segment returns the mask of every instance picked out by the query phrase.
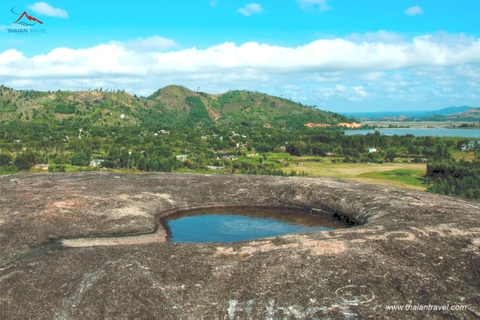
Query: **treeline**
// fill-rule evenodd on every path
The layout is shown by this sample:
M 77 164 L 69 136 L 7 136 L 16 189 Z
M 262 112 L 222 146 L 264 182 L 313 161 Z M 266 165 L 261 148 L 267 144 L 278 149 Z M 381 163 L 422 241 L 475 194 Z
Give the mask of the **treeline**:
M 100 167 L 154 172 L 207 171 L 207 166 L 222 167 L 221 172 L 244 174 L 294 175 L 299 173 L 285 173 L 286 161 L 267 160 L 266 153 L 289 152 L 284 157 L 307 156 L 328 158 L 317 161 L 382 163 L 387 162 L 407 162 L 430 163 L 426 177 L 429 191 L 478 199 L 479 179 L 478 168 L 473 164 L 453 162 L 451 151 L 458 148 L 465 141 L 457 138 L 416 137 L 412 135 L 398 136 L 386 136 L 377 132 L 365 135 L 345 135 L 341 129 L 301 128 L 295 130 L 251 127 L 241 123 L 235 126 L 219 126 L 201 121 L 206 119 L 206 111 L 199 97 L 188 100 L 190 108 L 194 109 L 192 123 L 202 122 L 203 127 L 176 127 L 172 124 L 159 124 L 154 121 L 125 127 L 113 126 L 97 126 L 80 119 L 68 118 L 59 123 L 11 121 L 0 123 L 0 174 L 28 170 L 36 164 L 48 164 L 52 171 L 63 171 L 70 166 L 88 168 L 92 159 L 103 159 Z M 186 160 L 178 161 L 178 155 L 184 155 Z M 437 172 L 450 173 L 444 175 Z
M 457 163 L 451 162 L 437 162 L 428 164 L 425 179 L 428 185 L 428 191 L 444 195 L 451 195 L 458 196 L 470 199 L 480 199 L 480 162 L 471 162 L 461 161 Z
M 26 123 L 15 121 L 0 127 L 0 153 L 9 154 L 13 158 L 23 153 L 36 153 L 36 163 L 53 162 L 57 164 L 85 165 L 92 157 L 107 160 L 110 167 L 134 169 L 152 168 L 157 166 L 147 164 L 160 161 L 154 157 L 166 159 L 185 153 L 194 166 L 214 165 L 213 162 L 223 155 L 234 155 L 241 156 L 251 152 L 262 153 L 287 151 L 293 156 L 310 156 L 331 157 L 337 161 L 350 162 L 367 162 L 376 163 L 406 161 L 411 162 L 430 162 L 449 161 L 451 157 L 450 149 L 456 148 L 458 139 L 426 137 L 402 136 L 389 136 L 381 135 L 377 132 L 365 135 L 345 135 L 342 131 L 313 129 L 283 130 L 239 126 L 232 128 L 210 126 L 194 129 L 190 127 L 176 128 L 156 125 L 123 127 L 82 125 L 70 119 L 65 119 L 61 125 L 48 125 L 44 123 Z
M 454 139 L 436 138 L 430 136 L 422 137 L 416 137 L 410 134 L 403 136 L 393 136 L 381 135 L 377 130 L 375 133 L 364 135 L 345 135 L 343 132 L 335 131 L 330 132 L 326 131 L 315 134 L 309 134 L 301 136 L 301 140 L 288 144 L 287 149 L 292 155 L 300 156 L 304 155 L 344 157 L 342 161 L 355 163 L 360 162 L 368 162 L 377 163 L 392 162 L 399 160 L 419 162 L 432 161 L 442 161 L 451 159 L 451 153 L 449 149 L 456 147 L 456 142 Z

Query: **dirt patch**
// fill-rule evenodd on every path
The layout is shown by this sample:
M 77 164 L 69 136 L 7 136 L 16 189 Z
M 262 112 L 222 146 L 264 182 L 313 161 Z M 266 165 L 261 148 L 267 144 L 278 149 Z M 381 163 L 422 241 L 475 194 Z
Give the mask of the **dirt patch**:
M 353 123 L 338 123 L 337 126 L 340 126 L 350 128 L 359 128 L 363 126 L 363 124 L 357 123 L 355 122 L 351 122 Z
M 353 122 L 351 123 L 338 123 L 337 126 L 349 128 L 359 128 L 363 126 L 363 124 Z M 320 123 L 308 123 L 303 126 L 305 126 L 310 128 L 317 127 L 324 128 L 332 126 L 330 124 Z
M 206 109 L 210 117 L 211 118 L 216 121 L 217 120 L 221 117 L 220 111 L 219 113 L 218 111 L 211 109 L 213 108 L 206 107 Z
M 305 126 L 310 128 L 317 127 L 324 128 L 332 126 L 330 124 L 318 123 L 308 123 L 303 126 Z
M 32 318 L 181 318 L 236 319 L 389 318 L 480 318 L 480 272 L 480 207 L 478 203 L 416 191 L 409 191 L 342 180 L 300 177 L 180 174 L 122 175 L 101 172 L 70 174 L 20 174 L 0 177 L 0 246 L 0 318 L 5 319 Z M 333 231 L 284 236 L 227 244 L 184 244 L 164 242 L 165 234 L 157 216 L 166 212 L 196 207 L 255 205 L 295 207 L 323 211 L 360 222 L 359 226 Z M 429 306 L 448 306 L 448 308 L 412 311 L 412 307 Z M 388 308 L 409 305 L 410 311 L 393 311 Z M 19 182 L 14 185 L 9 182 L 13 177 Z

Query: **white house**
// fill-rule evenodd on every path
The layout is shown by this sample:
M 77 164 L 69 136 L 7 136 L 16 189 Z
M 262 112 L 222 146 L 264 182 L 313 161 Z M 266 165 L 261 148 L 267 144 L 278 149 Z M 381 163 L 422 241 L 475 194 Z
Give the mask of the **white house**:
M 467 151 L 471 150 L 473 151 L 475 147 L 476 144 L 478 144 L 478 141 L 470 141 L 466 144 L 462 144 L 461 149 L 461 151 Z
M 90 163 L 90 166 L 96 167 L 100 165 L 104 160 L 105 159 L 92 159 Z
M 176 159 L 180 161 L 184 161 L 188 160 L 188 155 L 181 154 L 183 155 L 178 155 L 177 154 Z

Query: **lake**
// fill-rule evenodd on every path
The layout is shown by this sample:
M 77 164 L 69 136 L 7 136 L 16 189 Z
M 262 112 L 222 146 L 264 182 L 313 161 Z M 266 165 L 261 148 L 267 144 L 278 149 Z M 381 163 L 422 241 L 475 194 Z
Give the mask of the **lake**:
M 328 214 L 311 214 L 299 209 L 283 208 L 241 207 L 233 207 L 229 208 L 218 208 L 200 209 L 180 212 L 166 218 L 161 222 L 166 228 L 169 242 L 216 242 L 225 243 L 297 233 L 320 231 L 329 231 L 347 227 L 343 223 L 334 219 Z
M 373 133 L 378 130 L 381 134 L 392 136 L 393 135 L 401 135 L 412 134 L 415 136 L 426 136 L 449 137 L 479 138 L 480 138 L 480 129 L 457 129 L 435 128 L 436 129 L 428 128 L 384 128 L 386 129 L 366 130 L 346 130 L 344 131 L 346 135 L 355 135 L 357 134 L 364 135 L 368 133 Z

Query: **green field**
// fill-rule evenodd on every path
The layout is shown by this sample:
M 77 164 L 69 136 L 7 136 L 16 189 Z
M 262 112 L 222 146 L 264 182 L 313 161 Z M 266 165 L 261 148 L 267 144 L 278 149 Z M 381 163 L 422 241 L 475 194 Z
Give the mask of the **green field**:
M 452 158 L 458 161 L 464 159 L 462 160 L 469 161 L 473 161 L 474 159 L 474 155 L 475 155 L 473 151 L 469 151 L 469 152 L 454 150 L 456 151 L 452 152 Z
M 426 164 L 402 163 L 374 164 L 350 163 L 331 163 L 321 162 L 303 161 L 299 160 L 281 169 L 288 174 L 293 170 L 297 172 L 304 172 L 310 176 L 326 177 L 348 179 L 367 183 L 376 184 L 415 190 L 426 190 L 426 185 L 422 184 L 422 178 L 426 171 Z
M 384 180 L 388 180 L 396 183 L 399 182 L 409 186 L 415 186 L 421 188 L 423 191 L 426 187 L 423 183 L 423 175 L 425 174 L 425 170 L 398 169 L 395 170 L 375 172 L 371 172 L 363 173 L 358 176 L 361 178 L 373 179 Z
M 288 153 L 263 153 L 251 157 L 239 156 L 238 161 L 245 162 L 257 165 L 261 163 L 265 165 L 273 164 L 277 168 L 288 174 L 295 170 L 299 175 L 303 172 L 309 176 L 316 177 L 323 177 L 349 179 L 372 184 L 378 184 L 406 189 L 426 191 L 426 185 L 423 184 L 423 177 L 426 172 L 426 164 L 410 163 L 387 163 L 383 164 L 365 163 L 332 163 L 333 158 L 328 157 L 308 156 L 297 157 L 292 156 Z M 201 170 L 178 169 L 179 172 L 217 173 L 222 173 L 222 170 L 211 170 L 207 171 Z M 344 159 L 340 158 L 336 161 L 341 161 Z

